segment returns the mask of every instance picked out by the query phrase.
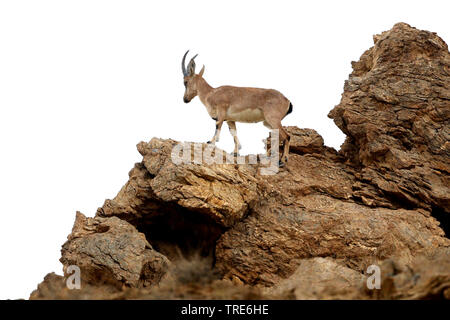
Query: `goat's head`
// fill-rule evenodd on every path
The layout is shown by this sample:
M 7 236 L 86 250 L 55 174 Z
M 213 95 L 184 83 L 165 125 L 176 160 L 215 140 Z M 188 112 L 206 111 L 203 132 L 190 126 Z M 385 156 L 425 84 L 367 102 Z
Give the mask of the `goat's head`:
M 196 54 L 190 61 L 186 69 L 185 64 L 185 59 L 189 51 L 189 49 L 184 55 L 182 61 L 182 68 L 185 91 L 183 99 L 184 103 L 189 103 L 197 94 L 197 78 L 202 76 L 204 72 L 204 65 L 203 67 L 198 75 L 195 74 L 195 63 L 194 59 L 198 56 Z

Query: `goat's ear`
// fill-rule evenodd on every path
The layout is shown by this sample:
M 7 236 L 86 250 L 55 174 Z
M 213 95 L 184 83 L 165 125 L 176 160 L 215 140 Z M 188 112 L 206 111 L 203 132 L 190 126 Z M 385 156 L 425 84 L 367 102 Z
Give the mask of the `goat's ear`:
M 195 74 L 195 71 L 196 65 L 194 61 L 195 56 L 194 58 L 192 58 L 187 67 L 187 71 L 189 76 L 191 76 Z
M 199 55 L 197 54 L 193 57 L 192 57 L 187 67 L 187 71 L 189 76 L 193 76 L 195 74 L 195 70 L 196 66 L 194 59 Z
M 202 77 L 204 73 L 205 69 L 205 68 L 204 64 L 201 70 L 200 69 L 199 76 L 201 76 Z

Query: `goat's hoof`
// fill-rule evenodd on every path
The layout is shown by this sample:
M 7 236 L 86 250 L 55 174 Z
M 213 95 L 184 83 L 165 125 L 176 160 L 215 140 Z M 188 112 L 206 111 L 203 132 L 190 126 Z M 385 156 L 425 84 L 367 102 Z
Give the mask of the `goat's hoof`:
M 214 142 L 210 141 L 208 141 L 207 144 L 213 144 L 214 146 Z
M 285 166 L 285 163 L 283 161 L 279 160 L 279 167 L 281 168 Z

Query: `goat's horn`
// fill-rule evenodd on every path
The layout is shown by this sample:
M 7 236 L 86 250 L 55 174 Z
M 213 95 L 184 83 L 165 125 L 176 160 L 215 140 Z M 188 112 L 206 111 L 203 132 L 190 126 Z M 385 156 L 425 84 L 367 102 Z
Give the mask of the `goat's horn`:
M 196 67 L 194 59 L 199 55 L 197 54 L 192 58 L 191 59 L 187 67 L 187 71 L 189 75 L 193 75 L 195 72 L 195 67 Z
M 186 70 L 185 63 L 185 59 L 189 51 L 188 49 L 184 55 L 182 61 L 182 71 L 184 76 L 187 76 L 188 75 Z

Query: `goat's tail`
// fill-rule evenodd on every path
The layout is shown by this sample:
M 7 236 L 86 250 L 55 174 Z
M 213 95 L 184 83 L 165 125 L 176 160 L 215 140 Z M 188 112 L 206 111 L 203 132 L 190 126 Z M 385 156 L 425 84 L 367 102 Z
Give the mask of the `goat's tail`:
M 290 102 L 288 111 L 287 111 L 286 115 L 290 114 L 293 110 L 293 106 L 291 102 Z
M 283 118 L 285 117 L 293 111 L 293 106 L 291 102 L 290 101 L 288 111 L 287 112 Z

